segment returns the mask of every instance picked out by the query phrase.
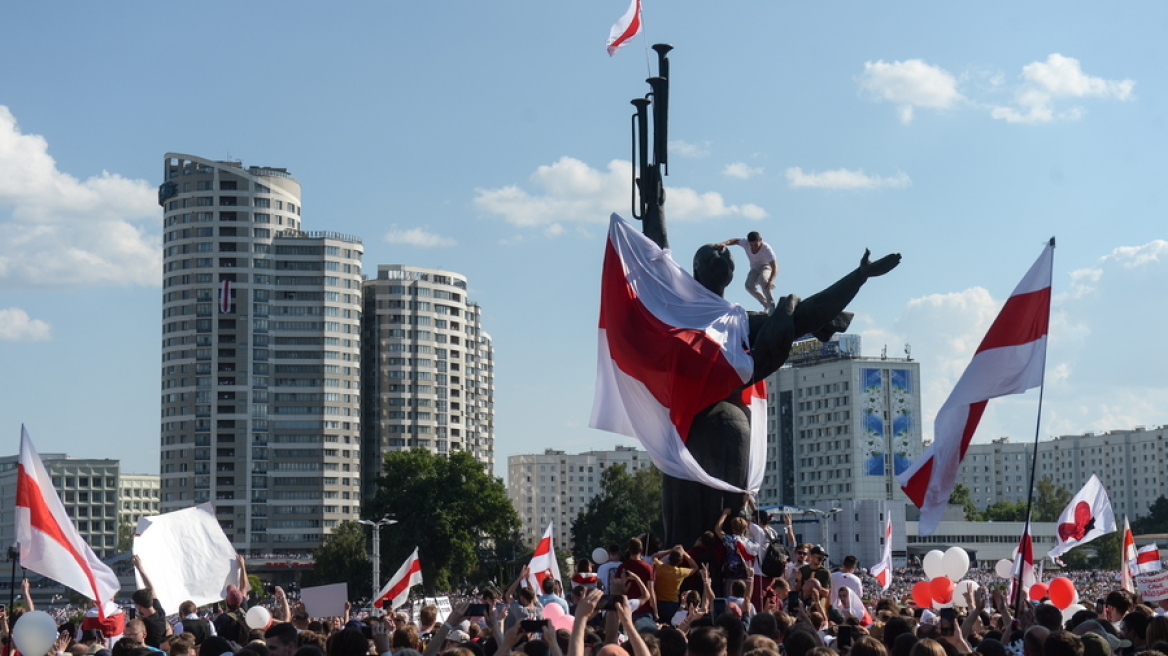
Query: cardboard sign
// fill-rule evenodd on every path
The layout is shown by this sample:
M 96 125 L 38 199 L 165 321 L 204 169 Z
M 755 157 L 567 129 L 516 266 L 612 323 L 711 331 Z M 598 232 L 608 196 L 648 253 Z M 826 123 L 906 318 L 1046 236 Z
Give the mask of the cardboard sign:
M 1168 599 L 1168 571 L 1164 571 L 1149 575 L 1142 575 L 1135 578 L 1139 593 L 1143 597 L 1145 601 L 1157 601 Z
M 326 617 L 344 617 L 345 604 L 348 600 L 347 583 L 337 583 L 328 585 L 302 588 L 300 595 L 308 616 L 317 618 Z

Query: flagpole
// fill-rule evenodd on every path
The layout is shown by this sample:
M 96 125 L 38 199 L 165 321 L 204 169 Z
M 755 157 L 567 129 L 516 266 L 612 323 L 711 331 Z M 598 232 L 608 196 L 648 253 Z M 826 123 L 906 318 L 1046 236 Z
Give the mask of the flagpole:
M 1042 409 L 1045 387 L 1045 368 L 1047 348 L 1042 348 L 1041 381 L 1039 387 L 1039 395 L 1030 475 L 1026 513 L 1026 523 L 1024 529 L 1024 536 L 1030 534 L 1033 501 L 1038 455 Z M 1024 565 L 1018 569 L 1015 587 L 1015 618 L 1020 616 L 1023 592 L 1022 585 L 1025 569 Z M 1053 248 L 1056 239 L 1052 236 L 1047 244 Z M 1053 250 L 1052 252 L 1051 272 L 1053 270 Z M 1052 283 L 1048 280 L 1048 286 Z

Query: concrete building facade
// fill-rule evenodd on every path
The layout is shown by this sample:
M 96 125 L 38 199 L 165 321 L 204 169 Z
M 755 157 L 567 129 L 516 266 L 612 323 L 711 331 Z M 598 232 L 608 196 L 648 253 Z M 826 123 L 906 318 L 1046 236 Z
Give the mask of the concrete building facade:
M 313 549 L 339 521 L 357 518 L 360 492 L 360 341 L 362 244 L 358 238 L 336 233 L 302 231 L 300 184 L 285 170 L 167 153 L 158 195 L 164 218 L 164 269 L 162 337 L 161 496 L 164 513 L 213 500 L 220 524 L 240 553 L 301 552 Z

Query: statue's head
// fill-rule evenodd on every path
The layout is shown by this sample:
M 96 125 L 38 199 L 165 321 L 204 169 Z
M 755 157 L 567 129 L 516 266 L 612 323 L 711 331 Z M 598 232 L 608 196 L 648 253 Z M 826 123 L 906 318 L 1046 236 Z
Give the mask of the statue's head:
M 723 246 L 708 244 L 699 248 L 694 257 L 693 266 L 693 275 L 696 280 L 705 287 L 721 297 L 725 289 L 733 279 L 734 263 L 729 250 Z

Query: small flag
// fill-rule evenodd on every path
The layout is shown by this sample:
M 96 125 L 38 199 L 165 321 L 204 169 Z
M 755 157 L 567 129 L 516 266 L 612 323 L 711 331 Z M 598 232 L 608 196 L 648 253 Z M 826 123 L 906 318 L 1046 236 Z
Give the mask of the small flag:
M 1140 548 L 1137 552 L 1136 565 L 1136 574 L 1142 574 L 1162 571 L 1162 567 L 1158 548 L 1154 543 Z
M 420 562 L 417 547 L 379 593 L 373 603 L 374 607 L 381 608 L 387 606 L 390 610 L 395 609 L 405 603 L 408 597 L 410 588 L 415 585 L 421 585 L 423 581 Z
M 100 560 L 74 527 L 26 430 L 22 424 L 19 462 L 17 475 L 15 531 L 20 550 L 20 563 L 23 567 L 56 581 L 95 601 L 101 618 L 122 611 L 113 601 L 120 588 L 120 584 L 116 574 Z
M 1098 537 L 1116 531 L 1117 527 L 1111 505 L 1106 492 L 1097 476 L 1093 475 L 1086 484 L 1072 499 L 1059 518 L 1057 526 L 1058 544 L 1048 552 L 1048 557 L 1057 557 L 1077 546 L 1088 543 Z
M 933 442 L 918 459 L 897 478 L 905 493 L 920 510 L 919 535 L 931 535 L 939 523 L 953 489 L 961 462 L 973 437 L 989 399 L 1011 394 L 1018 394 L 1042 384 L 1045 365 L 1050 306 L 1054 239 L 1052 238 L 1002 308 L 952 392 L 936 415 Z
M 544 579 L 550 577 L 556 580 L 561 580 L 561 575 L 553 544 L 553 532 L 554 524 L 549 523 L 544 535 L 536 547 L 529 565 L 529 582 L 536 594 L 542 594 L 542 584 Z
M 1121 581 L 1123 589 L 1129 592 L 1136 593 L 1136 587 L 1133 579 L 1137 563 L 1137 553 L 1134 542 L 1134 539 L 1127 516 L 1125 516 L 1122 551 Z
M 219 305 L 220 314 L 226 314 L 231 312 L 231 284 L 230 280 L 223 280 L 220 292 Z
M 887 519 L 884 541 L 883 554 L 881 561 L 871 570 L 871 575 L 881 584 L 881 592 L 886 591 L 890 587 L 892 579 L 892 562 L 891 553 L 892 531 L 892 520 L 890 515 Z
M 1033 546 L 1030 530 L 1030 520 L 1028 516 L 1020 541 L 1012 570 L 1011 584 L 1009 598 L 1013 599 L 1017 598 L 1017 586 L 1021 584 L 1021 589 L 1024 593 L 1037 582 L 1034 565 Z
M 607 43 L 607 52 L 611 56 L 638 34 L 642 31 L 641 0 L 631 0 L 630 6 L 624 15 L 612 26 Z

